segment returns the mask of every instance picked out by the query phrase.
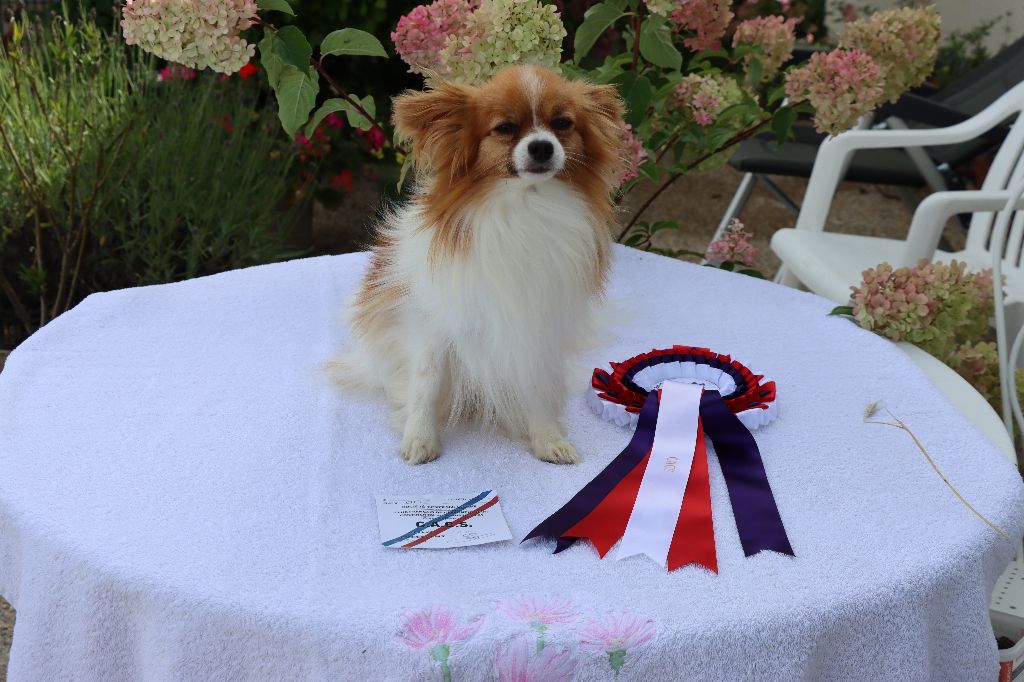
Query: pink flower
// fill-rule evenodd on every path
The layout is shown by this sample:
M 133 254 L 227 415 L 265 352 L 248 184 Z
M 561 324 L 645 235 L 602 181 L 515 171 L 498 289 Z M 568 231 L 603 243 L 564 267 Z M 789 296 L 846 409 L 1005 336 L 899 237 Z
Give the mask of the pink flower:
M 933 7 L 921 8 L 903 8 L 876 12 L 866 19 L 850 22 L 843 30 L 839 42 L 840 48 L 857 48 L 870 55 L 879 66 L 884 91 L 881 99 L 895 102 L 903 92 L 922 83 L 933 69 L 937 54 L 940 31 L 940 17 Z
M 734 80 L 726 76 L 691 73 L 683 77 L 669 96 L 669 103 L 700 125 L 706 127 L 714 123 L 719 113 L 742 98 L 742 93 Z
M 455 615 L 450 611 L 442 607 L 434 607 L 427 610 L 409 610 L 400 616 L 400 627 L 396 636 L 398 640 L 413 649 L 431 649 L 437 646 L 463 641 L 474 635 L 483 623 L 481 618 L 460 626 Z
M 479 3 L 472 0 L 437 0 L 431 4 L 417 6 L 405 16 L 401 17 L 391 38 L 399 55 L 410 67 L 410 72 L 424 74 L 430 71 L 436 71 L 442 76 L 447 75 L 441 55 L 449 35 L 456 35 L 465 27 L 468 17 Z
M 609 665 L 617 675 L 625 664 L 628 653 L 632 650 L 649 642 L 656 634 L 656 628 L 652 620 L 627 612 L 612 612 L 600 621 L 593 620 L 576 632 L 581 639 L 580 648 L 596 652 L 603 652 L 608 655 Z
M 733 46 L 744 44 L 760 47 L 760 60 L 763 67 L 762 80 L 769 80 L 789 57 L 795 44 L 795 27 L 800 19 L 796 18 L 787 19 L 777 16 L 758 17 L 741 22 L 737 27 L 733 37 Z M 754 56 L 748 54 L 743 58 L 748 64 Z
M 734 218 L 730 223 L 722 237 L 716 240 L 709 245 L 705 253 L 705 259 L 711 263 L 719 265 L 725 262 L 739 263 L 752 268 L 757 267 L 757 250 L 752 241 L 752 235 L 747 232 L 743 223 Z
M 371 151 L 376 151 L 382 148 L 386 142 L 386 137 L 383 131 L 378 126 L 374 126 L 366 131 L 359 130 L 359 132 L 370 144 Z
M 195 70 L 180 64 L 170 63 L 159 70 L 158 80 L 164 82 L 174 80 L 191 80 L 197 77 L 197 73 Z
M 672 21 L 685 30 L 695 32 L 696 36 L 684 39 L 684 45 L 694 51 L 717 49 L 721 47 L 721 40 L 734 16 L 730 8 L 730 0 L 679 0 L 671 15 Z
M 121 25 L 126 44 L 138 45 L 144 50 L 164 59 L 199 69 L 208 68 L 221 73 L 234 73 L 248 63 L 255 54 L 255 47 L 239 35 L 256 21 L 258 8 L 255 0 L 126 0 L 123 8 Z
M 597 652 L 605 652 L 634 649 L 647 643 L 656 636 L 656 628 L 652 620 L 638 615 L 626 612 L 613 612 L 600 621 L 593 620 L 578 631 L 581 648 Z
M 528 622 L 532 624 L 540 624 L 547 625 L 574 622 L 578 616 L 574 605 L 569 599 L 562 597 L 550 597 L 545 599 L 532 596 L 520 596 L 502 600 L 497 605 L 497 609 L 514 619 Z
M 246 79 L 256 74 L 259 70 L 257 65 L 251 62 L 246 64 L 239 69 L 238 73 L 241 79 Z
M 549 647 L 537 653 L 527 637 L 517 637 L 506 648 L 498 650 L 495 665 L 499 682 L 569 682 L 575 674 L 577 663 L 568 650 L 555 650 Z
M 883 100 L 883 89 L 881 83 L 881 69 L 870 55 L 858 49 L 839 49 L 826 53 L 814 53 L 806 65 L 792 70 L 786 75 L 785 92 L 793 104 L 806 100 L 815 108 L 814 124 L 817 130 L 835 135 L 854 126 L 859 118 L 873 109 Z
M 620 185 L 639 176 L 638 170 L 640 165 L 647 159 L 648 155 L 641 142 L 635 135 L 630 124 L 625 124 L 623 131 L 623 145 L 624 151 L 622 175 L 615 184 Z
M 344 127 L 344 120 L 335 113 L 330 113 L 325 117 L 324 122 L 328 127 L 335 128 L 340 128 Z

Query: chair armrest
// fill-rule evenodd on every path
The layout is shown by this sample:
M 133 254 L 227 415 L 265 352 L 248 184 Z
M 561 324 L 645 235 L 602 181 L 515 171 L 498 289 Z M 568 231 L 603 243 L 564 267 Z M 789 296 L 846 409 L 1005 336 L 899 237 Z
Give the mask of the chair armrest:
M 855 151 L 865 149 L 902 148 L 955 144 L 977 138 L 1002 123 L 1011 116 L 1020 113 L 1024 102 L 1024 81 L 1012 88 L 986 109 L 971 118 L 949 127 L 917 130 L 851 130 L 825 140 L 819 149 L 805 195 L 803 206 L 795 227 L 800 230 L 823 231 L 833 196 Z
M 985 212 L 998 212 L 1004 210 L 1011 197 L 1011 190 L 965 190 L 940 192 L 929 195 L 917 207 L 908 233 L 900 263 L 894 265 L 898 267 L 915 265 L 920 259 L 931 259 L 936 251 L 944 225 L 949 218 L 957 214 Z M 1018 202 L 1017 210 L 1024 210 L 1024 198 Z
M 888 103 L 881 105 L 876 119 L 883 120 L 891 116 L 895 116 L 908 121 L 913 121 L 935 127 L 944 127 L 956 125 L 970 118 L 958 111 L 938 103 L 931 99 L 910 93 L 904 93 L 896 103 Z

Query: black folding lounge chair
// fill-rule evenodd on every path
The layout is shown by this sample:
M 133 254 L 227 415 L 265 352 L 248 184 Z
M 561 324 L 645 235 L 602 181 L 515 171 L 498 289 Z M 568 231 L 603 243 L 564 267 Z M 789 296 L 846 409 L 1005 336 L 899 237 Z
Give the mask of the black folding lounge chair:
M 934 90 L 929 94 L 904 94 L 897 103 L 883 106 L 876 112 L 875 120 L 890 128 L 936 127 L 953 125 L 981 111 L 1014 85 L 1024 80 L 1024 38 L 1020 38 L 991 59 L 940 90 Z M 844 180 L 912 188 L 928 186 L 934 191 L 963 188 L 964 181 L 956 172 L 956 167 L 998 145 L 1002 135 L 996 134 L 961 144 L 924 150 L 919 148 L 857 151 L 850 164 Z M 732 219 L 740 214 L 756 183 L 760 182 L 796 215 L 800 208 L 768 176 L 777 175 L 809 178 L 823 136 L 804 123 L 794 126 L 794 138 L 778 147 L 772 134 L 763 134 L 741 143 L 728 164 L 745 174 L 719 226 L 715 238 L 719 236 Z

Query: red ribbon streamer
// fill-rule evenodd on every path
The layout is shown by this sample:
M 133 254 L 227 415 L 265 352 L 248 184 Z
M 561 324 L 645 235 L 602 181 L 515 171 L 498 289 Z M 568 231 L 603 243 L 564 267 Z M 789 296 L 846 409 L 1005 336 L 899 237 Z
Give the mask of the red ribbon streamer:
M 573 537 L 590 539 L 602 559 L 625 532 L 650 456 L 649 452 L 590 513 L 564 533 L 561 537 Z
M 717 574 L 717 562 L 712 515 L 710 483 L 708 469 L 708 459 L 702 421 L 698 421 L 698 429 L 695 450 L 683 501 L 669 550 L 667 561 L 667 570 L 672 571 L 682 566 L 692 563 L 702 565 Z

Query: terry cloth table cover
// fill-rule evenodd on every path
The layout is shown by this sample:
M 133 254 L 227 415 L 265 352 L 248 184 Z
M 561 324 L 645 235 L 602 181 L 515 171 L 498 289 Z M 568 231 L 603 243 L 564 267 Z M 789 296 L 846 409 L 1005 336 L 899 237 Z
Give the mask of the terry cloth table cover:
M 567 430 L 585 458 L 580 466 L 545 465 L 499 434 L 449 433 L 441 460 L 414 468 L 401 462 L 382 399 L 342 397 L 329 386 L 318 367 L 345 343 L 341 309 L 368 263 L 365 254 L 318 258 L 243 270 L 182 283 L 95 295 L 36 334 L 11 355 L 0 378 L 0 592 L 18 609 L 10 669 L 11 680 L 442 680 L 482 682 L 527 665 L 536 680 L 611 680 L 674 680 L 995 680 L 998 658 L 987 612 L 989 592 L 1014 549 L 957 502 L 902 431 L 862 423 L 865 404 L 880 399 L 917 432 L 951 481 L 993 521 L 1017 537 L 1024 523 L 1024 488 L 1012 468 L 893 345 L 828 313 L 825 299 L 738 275 L 618 248 L 609 294 L 621 310 L 609 336 L 587 355 L 566 414 Z M 717 460 L 710 460 L 720 575 L 690 566 L 671 573 L 647 560 L 601 561 L 585 542 L 553 557 L 550 542 L 504 543 L 450 550 L 393 550 L 380 546 L 373 494 L 473 494 L 494 488 L 517 540 L 594 476 L 625 445 L 631 433 L 593 415 L 582 392 L 593 367 L 673 342 L 700 345 L 734 354 L 779 381 L 780 417 L 755 434 L 796 558 L 768 552 L 744 559 Z

